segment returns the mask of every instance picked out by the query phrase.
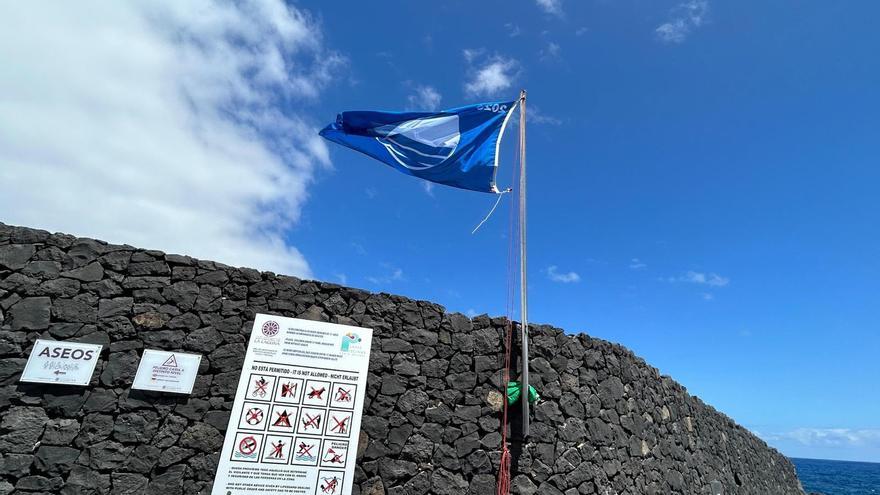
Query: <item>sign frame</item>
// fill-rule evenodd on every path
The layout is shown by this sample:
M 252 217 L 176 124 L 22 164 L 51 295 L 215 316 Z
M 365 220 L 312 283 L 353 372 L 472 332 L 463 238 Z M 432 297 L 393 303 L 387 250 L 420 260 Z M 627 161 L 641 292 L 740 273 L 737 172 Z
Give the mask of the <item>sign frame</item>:
M 91 381 L 103 347 L 103 344 L 97 344 L 68 341 L 60 341 L 45 339 L 37 339 L 34 344 L 19 380 L 24 383 L 38 383 L 77 386 L 88 386 Z M 54 364 L 55 371 L 47 372 L 40 370 L 38 362 L 43 362 L 42 367 L 46 368 L 53 364 L 53 360 L 60 361 Z M 69 355 L 51 356 L 52 352 L 58 349 L 70 350 Z M 93 354 L 87 359 L 75 358 L 76 351 L 81 351 L 83 358 L 89 351 Z M 61 377 L 71 372 L 75 373 L 69 380 Z M 50 354 L 47 358 L 39 355 L 48 350 Z M 55 378 L 44 376 L 44 372 L 54 374 Z M 75 366 L 81 363 L 88 363 L 81 369 Z M 74 366 L 72 370 L 61 370 L 66 366 Z
M 202 354 L 196 354 L 154 349 L 144 349 L 141 355 L 137 371 L 131 385 L 131 390 L 144 390 L 163 393 L 183 394 L 187 395 L 191 394 L 195 383 L 202 358 Z M 168 368 L 166 376 L 171 373 L 174 368 L 182 369 L 181 376 L 176 383 L 181 384 L 180 388 L 171 388 L 167 385 L 157 385 L 151 384 L 151 376 L 155 368 Z M 181 361 L 189 361 L 186 365 L 180 366 Z M 169 361 L 173 361 L 173 365 L 168 365 Z M 153 363 L 163 363 L 157 365 Z
M 369 370 L 369 360 L 373 329 L 264 314 L 256 314 L 242 367 L 213 485 L 212 495 L 277 495 L 294 493 L 306 495 L 348 495 L 352 494 L 358 442 Z

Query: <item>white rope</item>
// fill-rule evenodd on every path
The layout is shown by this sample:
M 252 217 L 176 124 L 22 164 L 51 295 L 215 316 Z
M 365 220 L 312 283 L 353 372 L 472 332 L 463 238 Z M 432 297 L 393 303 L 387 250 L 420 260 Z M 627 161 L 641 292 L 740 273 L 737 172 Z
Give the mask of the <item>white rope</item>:
M 482 221 L 475 227 L 471 233 L 472 234 L 476 233 L 477 231 L 490 217 L 493 214 L 501 200 L 504 194 L 509 193 L 513 190 L 509 188 L 504 190 L 497 193 L 497 199 L 494 205 Z

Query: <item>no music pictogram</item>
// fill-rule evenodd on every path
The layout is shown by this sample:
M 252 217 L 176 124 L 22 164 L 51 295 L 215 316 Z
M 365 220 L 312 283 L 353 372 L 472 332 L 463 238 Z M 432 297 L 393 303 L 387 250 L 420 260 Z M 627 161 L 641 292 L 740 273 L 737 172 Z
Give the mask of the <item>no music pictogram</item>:
M 247 436 L 242 439 L 239 443 L 239 451 L 243 454 L 248 455 L 252 455 L 256 450 L 257 446 L 257 442 L 253 436 Z
M 295 396 L 298 384 L 294 383 L 287 383 L 282 384 L 282 388 L 281 397 L 290 397 Z

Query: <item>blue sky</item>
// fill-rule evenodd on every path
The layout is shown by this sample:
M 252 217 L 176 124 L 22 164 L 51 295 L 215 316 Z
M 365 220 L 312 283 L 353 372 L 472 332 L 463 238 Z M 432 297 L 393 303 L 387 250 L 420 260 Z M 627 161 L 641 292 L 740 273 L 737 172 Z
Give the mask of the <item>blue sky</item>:
M 341 110 L 418 108 L 426 86 L 440 97 L 439 107 L 451 107 L 494 96 L 514 97 L 521 86 L 542 119 L 529 125 L 531 318 L 624 344 L 711 404 L 762 435 L 789 455 L 880 461 L 880 410 L 878 253 L 880 248 L 877 202 L 880 108 L 880 66 L 873 52 L 880 40 L 871 20 L 880 12 L 870 3 L 839 5 L 808 1 L 794 9 L 780 2 L 560 2 L 558 15 L 529 2 L 444 2 L 444 6 L 403 2 L 381 9 L 363 2 L 306 4 L 322 21 L 327 42 L 350 58 L 348 79 L 328 91 L 317 106 L 329 122 Z M 304 210 L 302 224 L 290 235 L 320 278 L 441 302 L 453 311 L 504 314 L 507 213 L 502 210 L 474 237 L 469 232 L 493 201 L 483 195 L 435 187 L 427 194 L 419 182 L 350 151 L 332 147 L 333 172 L 320 177 Z M 508 64 L 509 86 L 476 94 L 468 89 L 482 68 L 498 61 Z M 502 163 L 502 185 L 510 180 Z M 469 63 L 466 50 L 479 54 Z
M 0 199 L 0 221 L 68 232 L 431 300 L 463 313 L 505 314 L 507 201 L 476 236 L 469 233 L 492 205 L 492 196 L 426 185 L 347 149 L 325 144 L 315 133 L 341 110 L 445 108 L 529 92 L 530 319 L 623 344 L 789 456 L 880 461 L 880 319 L 878 206 L 880 105 L 877 19 L 880 7 L 873 2 L 779 2 L 696 0 L 425 2 L 213 2 L 96 3 L 89 8 L 34 3 L 25 8 L 0 7 L 0 57 L 8 70 L 0 69 L 0 115 L 0 183 L 41 185 L 8 189 Z M 500 185 L 507 186 L 515 134 L 504 141 Z

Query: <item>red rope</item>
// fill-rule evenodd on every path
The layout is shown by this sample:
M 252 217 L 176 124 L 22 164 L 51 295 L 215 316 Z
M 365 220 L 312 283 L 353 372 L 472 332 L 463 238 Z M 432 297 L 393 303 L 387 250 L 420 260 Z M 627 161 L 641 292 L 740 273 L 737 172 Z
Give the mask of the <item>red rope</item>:
M 507 324 L 504 337 L 504 361 L 502 391 L 503 409 L 501 427 L 501 455 L 497 483 L 496 495 L 509 495 L 511 480 L 511 456 L 508 445 L 508 432 L 509 428 L 508 411 L 507 385 L 510 381 L 511 370 L 512 338 L 514 330 L 513 317 L 516 279 L 514 258 L 517 252 L 516 248 L 519 237 L 517 224 L 514 220 L 514 212 L 518 210 L 515 200 L 511 199 L 509 210 L 507 272 Z M 519 147 L 517 147 L 515 160 L 511 172 L 511 185 L 517 184 L 516 177 L 518 177 L 521 164 Z M 511 194 L 512 198 L 517 198 L 519 195 Z

